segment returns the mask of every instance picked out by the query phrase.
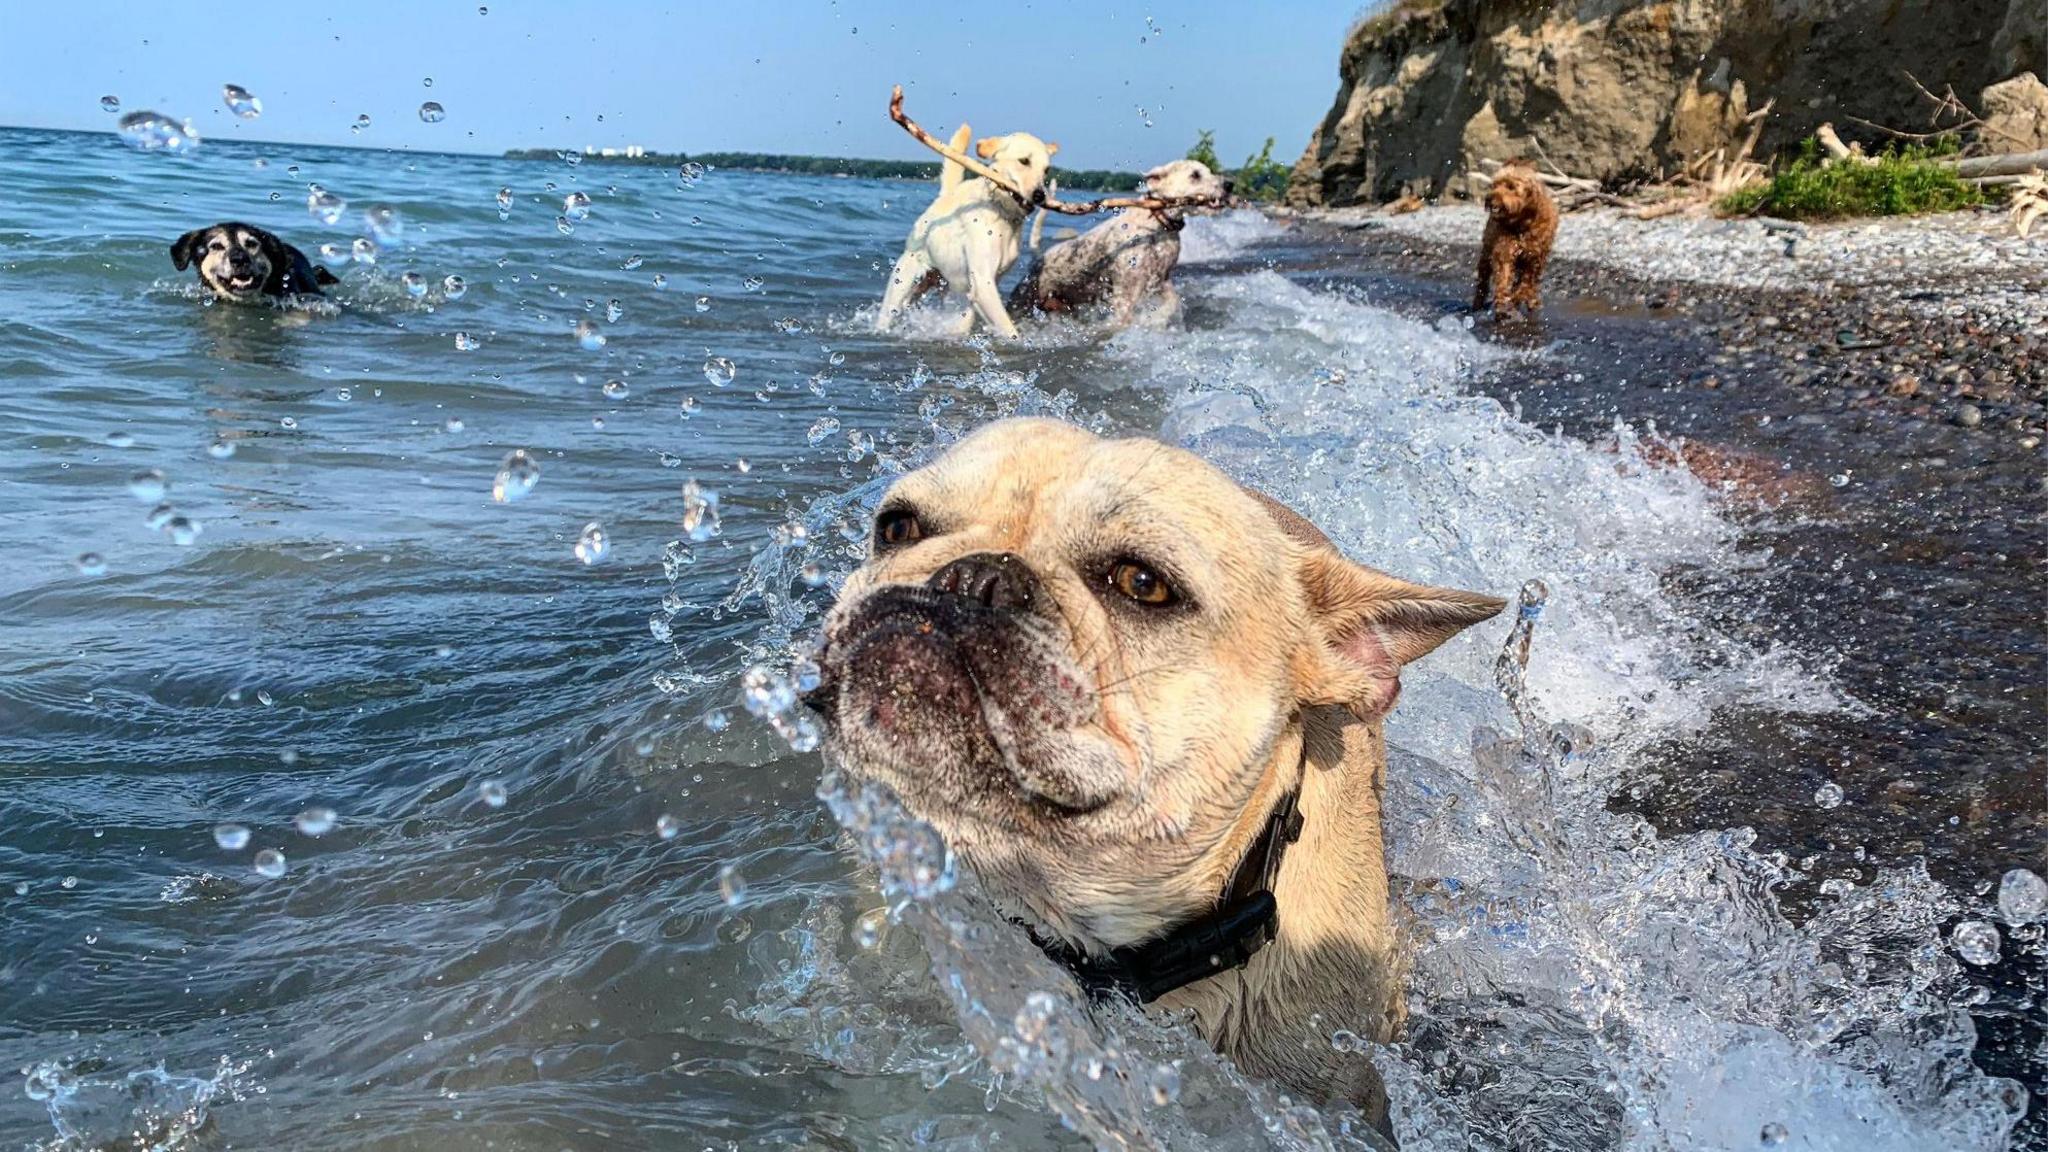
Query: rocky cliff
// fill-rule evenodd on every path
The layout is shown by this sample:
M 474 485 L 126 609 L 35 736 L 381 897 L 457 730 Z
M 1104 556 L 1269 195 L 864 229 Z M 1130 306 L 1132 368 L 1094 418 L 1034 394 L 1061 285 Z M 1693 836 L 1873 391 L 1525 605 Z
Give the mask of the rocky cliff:
M 1907 78 L 1908 72 L 1938 93 L 1948 86 L 1972 102 L 1985 86 L 2028 70 L 2048 77 L 2048 0 L 1400 0 L 1354 26 L 1343 49 L 1338 97 L 1297 164 L 1288 200 L 1298 205 L 1339 205 L 1387 200 L 1409 191 L 1433 196 L 1455 186 L 1478 158 L 1544 157 L 1567 172 L 1614 182 L 1655 177 L 1714 147 L 1740 140 L 1745 115 L 1775 99 L 1759 149 L 1766 155 L 1804 138 L 1825 121 L 1855 139 L 1858 119 L 1904 128 L 1925 127 L 1932 109 Z

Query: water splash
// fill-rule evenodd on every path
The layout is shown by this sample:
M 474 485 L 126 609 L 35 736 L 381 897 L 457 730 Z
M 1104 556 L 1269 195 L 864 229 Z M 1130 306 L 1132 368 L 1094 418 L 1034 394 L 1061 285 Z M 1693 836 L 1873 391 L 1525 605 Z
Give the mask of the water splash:
M 55 1140 L 39 1146 L 52 1152 L 94 1149 L 132 1149 L 138 1152 L 172 1152 L 189 1147 L 210 1125 L 212 1111 L 218 1104 L 241 1100 L 251 1089 L 245 1077 L 250 1064 L 222 1057 L 211 1077 L 190 1077 L 171 1074 L 161 1065 L 120 1074 L 104 1072 L 92 1061 L 43 1061 L 25 1070 L 25 1091 L 31 1100 L 43 1102 L 55 1131 Z

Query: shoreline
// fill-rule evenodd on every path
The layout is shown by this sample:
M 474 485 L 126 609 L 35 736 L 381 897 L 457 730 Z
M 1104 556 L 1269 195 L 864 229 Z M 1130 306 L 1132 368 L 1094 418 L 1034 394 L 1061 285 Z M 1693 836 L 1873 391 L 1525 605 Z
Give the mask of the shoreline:
M 1548 306 L 1598 305 L 1686 319 L 1719 349 L 1682 383 L 1711 390 L 1731 385 L 1733 376 L 1773 367 L 1795 386 L 1844 393 L 1852 402 L 1893 404 L 1906 414 L 2039 438 L 2048 434 L 2048 230 L 2020 240 L 1999 211 L 1817 223 L 1684 215 L 1637 221 L 1618 209 L 1601 207 L 1564 215 L 1544 286 Z M 1396 216 L 1359 208 L 1279 213 L 1397 272 L 1470 283 L 1485 215 L 1477 206 L 1444 205 Z

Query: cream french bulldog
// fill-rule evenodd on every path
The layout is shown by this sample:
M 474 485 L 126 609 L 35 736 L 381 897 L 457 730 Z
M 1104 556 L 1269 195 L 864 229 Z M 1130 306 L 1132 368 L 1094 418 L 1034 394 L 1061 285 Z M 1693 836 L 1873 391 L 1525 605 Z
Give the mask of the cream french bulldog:
M 1310 523 L 1183 450 L 1149 440 L 1108 440 L 1052 420 L 1012 420 L 989 425 L 895 484 L 878 508 L 868 560 L 849 579 L 823 630 L 821 685 L 810 699 L 830 720 L 832 753 L 847 773 L 886 784 L 942 833 L 994 900 L 1086 984 L 1192 1012 L 1203 1036 L 1240 1066 L 1312 1101 L 1346 1100 L 1382 1116 L 1385 1097 L 1366 1056 L 1332 1048 L 1334 1030 L 1385 1041 L 1400 1025 L 1403 968 L 1391 925 L 1380 813 L 1385 757 L 1381 723 L 1398 696 L 1401 668 L 1504 607 L 1495 597 L 1409 583 L 1348 560 Z

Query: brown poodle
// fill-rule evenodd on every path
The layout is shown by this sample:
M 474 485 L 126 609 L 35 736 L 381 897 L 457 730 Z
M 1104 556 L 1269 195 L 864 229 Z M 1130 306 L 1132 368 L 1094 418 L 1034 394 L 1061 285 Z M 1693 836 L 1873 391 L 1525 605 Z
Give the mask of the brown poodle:
M 1493 178 L 1485 199 L 1488 216 L 1483 238 L 1473 305 L 1475 311 L 1485 308 L 1490 294 L 1496 317 L 1513 308 L 1532 314 L 1540 310 L 1539 282 L 1552 249 L 1558 223 L 1558 211 L 1552 198 L 1527 161 L 1515 161 L 1503 166 Z

